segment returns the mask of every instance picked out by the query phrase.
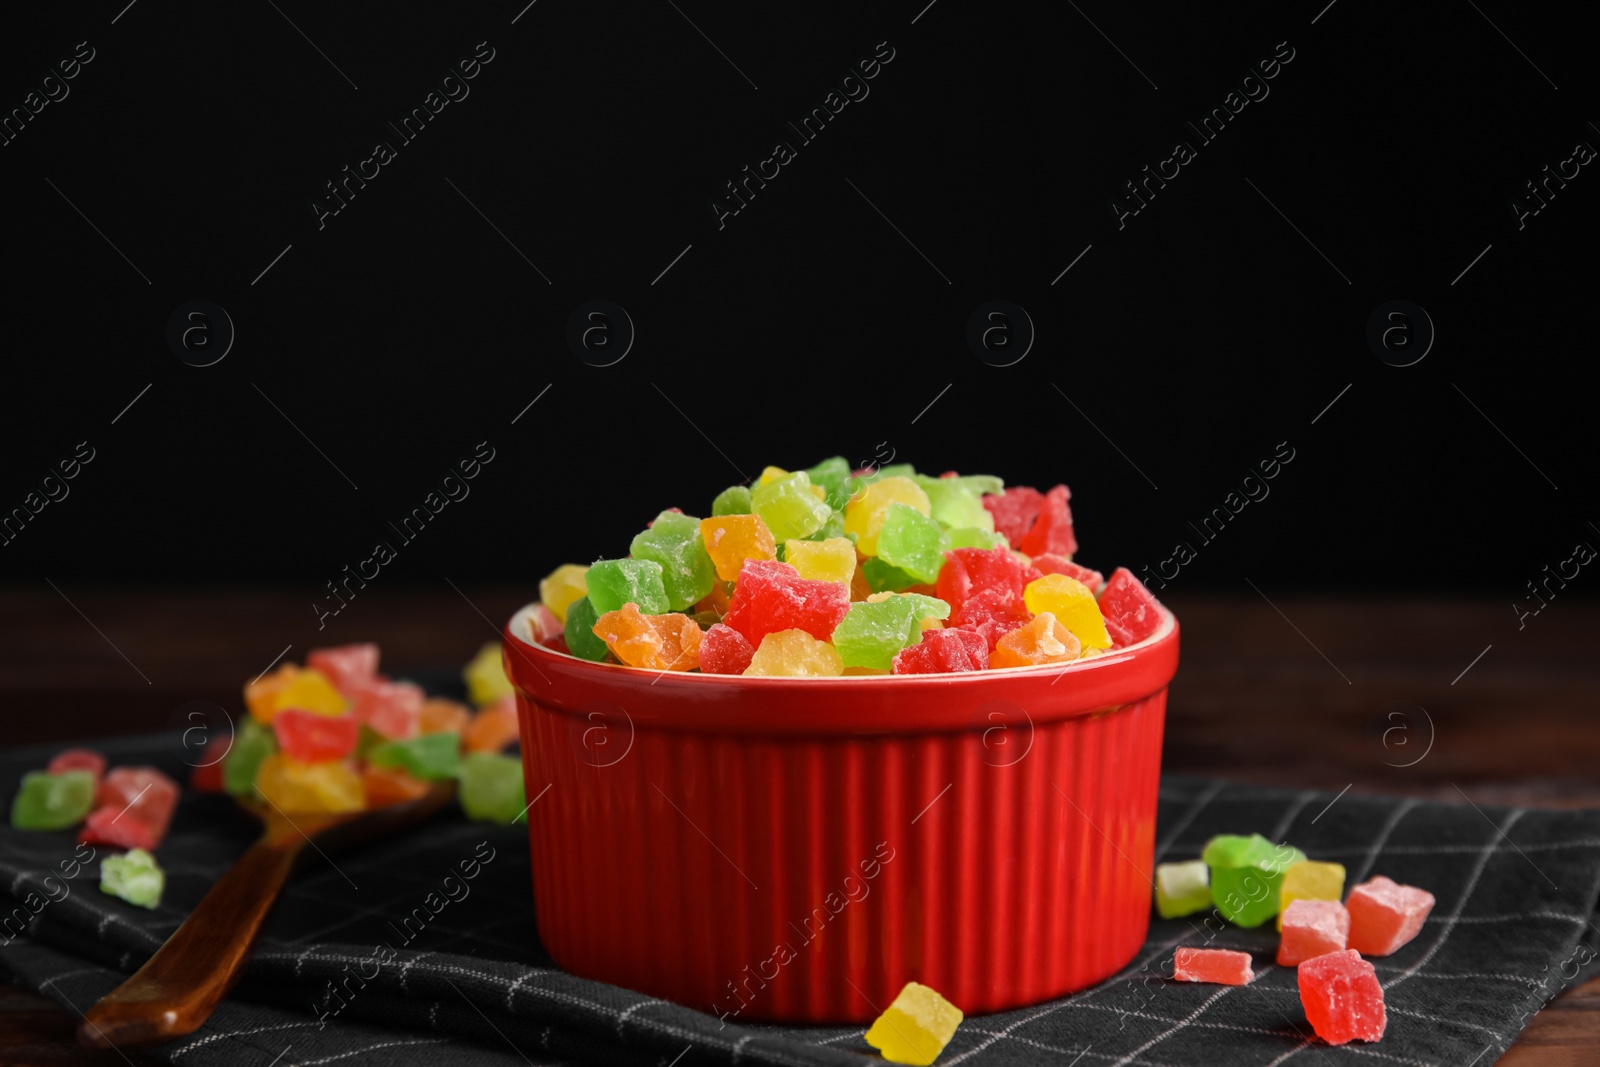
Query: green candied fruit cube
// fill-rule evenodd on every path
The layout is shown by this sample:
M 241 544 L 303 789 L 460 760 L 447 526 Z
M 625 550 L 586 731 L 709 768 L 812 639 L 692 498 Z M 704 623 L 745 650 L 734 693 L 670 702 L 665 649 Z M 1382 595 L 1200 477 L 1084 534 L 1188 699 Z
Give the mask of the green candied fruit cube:
M 642 614 L 662 614 L 669 611 L 661 564 L 654 560 L 626 558 L 596 561 L 586 573 L 587 598 L 598 616 L 620 608 L 626 603 L 634 603 Z
M 629 552 L 634 558 L 653 561 L 661 565 L 662 579 L 669 611 L 683 611 L 710 594 L 716 579 L 714 566 L 705 548 L 698 518 L 667 511 L 657 516 L 651 526 L 634 537 Z
M 921 638 L 917 625 L 917 608 L 908 597 L 894 596 L 879 602 L 864 601 L 852 603 L 845 618 L 838 623 L 831 637 L 844 666 L 887 670 L 891 668 L 894 654 Z
M 1009 548 L 1009 542 L 1003 534 L 972 527 L 954 528 L 947 531 L 950 537 L 952 548 L 978 548 L 987 550 L 999 547 Z
M 257 771 L 262 761 L 277 751 L 278 747 L 274 731 L 269 727 L 263 726 L 252 717 L 246 717 L 235 731 L 232 743 L 223 761 L 222 771 L 225 792 L 237 796 L 249 796 L 253 794 Z
M 877 557 L 870 557 L 861 564 L 861 572 L 873 592 L 898 592 L 919 584 L 926 584 L 915 577 Z
M 926 619 L 947 620 L 951 613 L 951 606 L 944 600 L 923 594 L 899 593 L 894 599 L 910 601 L 914 611 L 914 621 L 919 624 Z
M 73 770 L 54 774 L 42 771 L 27 772 L 23 778 L 11 809 L 10 818 L 12 827 L 28 830 L 57 830 L 70 828 L 83 821 L 92 806 L 96 790 L 95 776 L 90 770 Z
M 919 584 L 935 582 L 944 562 L 944 554 L 951 546 L 951 540 L 935 520 L 904 504 L 894 503 L 889 506 L 878 540 L 877 558 L 915 578 Z
M 164 888 L 164 873 L 150 853 L 142 849 L 135 848 L 122 855 L 109 855 L 102 861 L 100 889 L 129 903 L 150 909 L 157 907 Z
M 1161 918 L 1168 919 L 1186 916 L 1210 908 L 1212 903 L 1208 866 L 1202 859 L 1178 863 L 1159 864 L 1156 869 L 1155 896 L 1157 911 Z
M 1202 859 L 1209 867 L 1213 902 L 1223 917 L 1241 927 L 1256 927 L 1279 914 L 1281 882 L 1288 867 L 1307 858 L 1299 849 L 1286 845 L 1276 845 L 1259 834 L 1250 836 L 1222 835 L 1212 839 L 1203 850 Z
M 461 762 L 459 773 L 459 795 L 462 808 L 469 819 L 506 824 L 525 820 L 523 813 L 526 805 L 523 769 L 519 757 L 491 753 L 469 753 Z
M 374 766 L 403 769 L 417 779 L 438 780 L 454 777 L 460 768 L 460 737 L 453 733 L 441 732 L 421 735 L 407 740 L 391 740 L 375 746 L 369 752 L 367 758 Z
M 954 528 L 969 527 L 989 531 L 994 529 L 992 514 L 982 505 L 981 498 L 985 492 L 1000 492 L 999 488 L 989 489 L 990 484 L 999 485 L 1000 479 L 984 476 L 941 478 L 919 475 L 914 480 L 928 496 L 931 507 L 931 517 L 944 526 Z
M 848 499 L 846 487 L 852 476 L 852 467 L 842 456 L 834 456 L 820 462 L 806 471 L 813 485 L 821 486 L 826 492 L 828 505 L 835 510 L 842 510 Z
M 756 486 L 751 493 L 752 507 L 769 528 L 775 540 L 780 543 L 792 539 L 805 539 L 827 523 L 834 510 L 812 492 L 812 484 L 806 471 L 797 471 Z
M 736 514 L 748 514 L 752 512 L 750 489 L 745 486 L 732 486 L 718 494 L 712 504 L 712 517 L 719 517 Z
M 829 519 L 815 532 L 805 540 L 819 541 L 842 537 L 848 537 L 853 542 L 858 538 L 854 533 L 847 534 L 844 529 L 844 516 L 842 511 L 833 511 Z
M 609 650 L 604 640 L 593 633 L 593 628 L 598 619 L 598 613 L 587 596 L 572 603 L 568 608 L 564 631 L 566 644 L 570 653 L 579 658 L 598 662 L 605 659 Z

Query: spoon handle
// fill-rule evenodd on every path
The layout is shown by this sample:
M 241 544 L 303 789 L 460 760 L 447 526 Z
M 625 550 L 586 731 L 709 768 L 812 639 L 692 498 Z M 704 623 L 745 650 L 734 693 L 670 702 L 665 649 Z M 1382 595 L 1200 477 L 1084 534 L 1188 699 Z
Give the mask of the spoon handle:
M 176 1039 L 199 1028 L 237 980 L 249 958 L 264 921 L 308 839 L 268 833 L 255 843 L 221 876 L 182 925 L 138 971 L 88 1009 L 78 1029 L 79 1042 L 86 1047 L 105 1048 L 144 1045 Z

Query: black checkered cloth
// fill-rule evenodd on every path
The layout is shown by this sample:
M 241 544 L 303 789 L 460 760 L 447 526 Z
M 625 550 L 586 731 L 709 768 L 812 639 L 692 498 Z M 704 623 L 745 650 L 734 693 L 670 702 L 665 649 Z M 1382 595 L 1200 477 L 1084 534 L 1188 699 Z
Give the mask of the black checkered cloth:
M 1017 1010 L 965 1019 L 939 1064 L 1227 1065 L 1479 1065 L 1492 1063 L 1547 1000 L 1594 971 L 1600 936 L 1600 811 L 1521 810 L 1275 789 L 1168 776 L 1160 796 L 1157 860 L 1192 859 L 1212 834 L 1258 832 L 1346 866 L 1351 885 L 1378 873 L 1432 890 L 1438 905 L 1416 940 L 1376 963 L 1388 1006 L 1388 1032 L 1381 1042 L 1331 1048 L 1313 1038 L 1299 1002 L 1294 971 L 1274 965 L 1276 933 L 1187 920 L 1154 921 L 1145 947 L 1121 974 L 1075 995 Z M 628 1064 L 862 1064 L 864 1027 L 725 1025 L 710 1014 L 562 973 L 543 952 L 536 934 L 525 829 L 469 823 L 454 813 L 326 862 L 314 858 L 286 889 L 242 983 L 199 1032 L 146 1053 L 183 1067 L 399 1064 L 409 1065 Z M 169 878 L 162 906 L 149 912 L 98 892 L 98 859 L 63 883 L 61 863 L 75 852 L 72 834 L 0 830 L 0 907 L 23 918 L 0 932 L 0 973 L 78 1013 L 117 985 L 155 950 L 253 837 L 255 826 L 224 798 L 186 793 L 159 856 Z M 1243 949 L 1255 955 L 1256 979 L 1242 988 L 1169 981 L 1174 949 L 1187 945 Z M 115 764 L 149 763 L 181 775 L 180 746 L 168 738 L 114 740 L 98 746 Z M 469 893 L 401 926 L 466 858 L 483 860 Z M 44 765 L 49 749 L 0 753 L 0 788 L 9 796 L 23 771 Z M 375 945 L 400 943 L 412 938 L 363 985 L 351 973 L 370 975 Z

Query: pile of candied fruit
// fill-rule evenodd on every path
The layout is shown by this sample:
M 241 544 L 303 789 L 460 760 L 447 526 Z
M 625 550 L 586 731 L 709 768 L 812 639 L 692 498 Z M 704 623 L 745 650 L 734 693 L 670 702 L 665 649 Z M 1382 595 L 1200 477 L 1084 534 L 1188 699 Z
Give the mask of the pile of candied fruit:
M 858 471 L 835 456 L 803 471 L 767 467 L 753 486 L 733 486 L 714 498 L 710 518 L 695 518 L 674 508 L 661 512 L 631 541 L 628 556 L 560 566 L 540 582 L 540 603 L 529 619 L 534 639 L 583 659 L 663 671 L 798 677 L 943 673 L 1067 663 L 1137 643 L 1154 634 L 1163 621 L 1158 602 L 1132 573 L 1119 567 L 1109 578 L 1072 560 L 1077 547 L 1065 484 L 1043 492 L 986 475 L 920 475 L 908 463 Z

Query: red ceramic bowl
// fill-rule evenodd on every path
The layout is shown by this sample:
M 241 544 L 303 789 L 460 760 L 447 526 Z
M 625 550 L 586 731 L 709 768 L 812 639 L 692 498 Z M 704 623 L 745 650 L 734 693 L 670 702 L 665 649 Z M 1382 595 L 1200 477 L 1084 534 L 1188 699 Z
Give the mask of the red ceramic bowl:
M 840 1022 L 873 1019 L 909 979 L 934 987 L 967 1013 L 990 1013 L 1055 997 L 1113 975 L 1133 957 L 1147 933 L 1165 690 L 1178 665 L 1178 623 L 1166 612 L 1161 629 L 1135 646 L 1073 664 L 948 675 L 799 679 L 666 673 L 591 663 L 525 640 L 515 619 L 504 635 L 505 664 L 517 690 L 527 788 L 534 888 L 540 935 L 551 956 L 568 971 L 741 1021 Z

